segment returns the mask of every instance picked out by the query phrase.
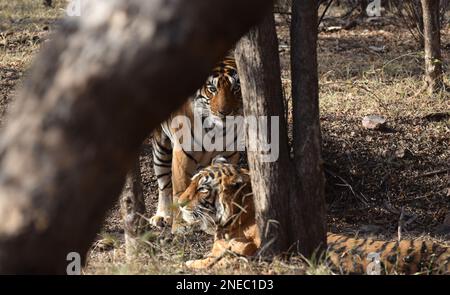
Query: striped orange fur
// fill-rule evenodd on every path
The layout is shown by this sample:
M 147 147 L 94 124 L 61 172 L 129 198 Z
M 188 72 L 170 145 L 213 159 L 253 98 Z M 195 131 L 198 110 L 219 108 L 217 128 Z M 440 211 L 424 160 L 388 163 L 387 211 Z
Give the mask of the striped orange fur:
M 217 263 L 226 251 L 231 251 L 240 255 L 251 256 L 255 254 L 261 245 L 260 233 L 256 225 L 255 214 L 249 171 L 227 163 L 224 158 L 197 173 L 186 190 L 180 197 L 179 201 L 184 220 L 189 224 L 199 224 L 203 230 L 215 235 L 215 241 L 210 255 L 203 259 L 190 261 L 186 264 L 193 268 L 205 268 Z M 368 238 L 355 238 L 346 235 L 327 233 L 328 250 L 325 256 L 330 267 L 340 273 L 366 273 L 370 263 L 374 261 L 368 257 L 374 254 L 379 257 L 381 273 L 428 274 L 450 274 L 450 248 L 436 242 L 420 239 L 413 240 L 391 241 L 375 240 Z

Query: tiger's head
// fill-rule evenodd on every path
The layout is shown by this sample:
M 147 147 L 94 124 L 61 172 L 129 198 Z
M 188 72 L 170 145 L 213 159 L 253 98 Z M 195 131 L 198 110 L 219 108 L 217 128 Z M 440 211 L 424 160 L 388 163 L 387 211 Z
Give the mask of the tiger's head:
M 194 100 L 195 110 L 204 117 L 214 116 L 224 120 L 228 116 L 234 116 L 242 113 L 242 97 L 239 77 L 237 71 L 236 63 L 234 57 L 229 53 L 213 70 L 212 74 L 208 78 L 205 84 L 198 91 Z
M 190 225 L 200 225 L 201 229 L 206 232 L 211 234 L 215 234 L 218 228 L 231 228 L 238 223 L 243 225 L 247 220 L 253 222 L 254 218 L 254 209 L 249 172 L 246 170 L 227 163 L 222 158 L 219 160 L 215 160 L 211 166 L 203 169 L 195 175 L 193 177 L 190 184 L 184 193 L 180 196 L 178 200 L 183 219 Z

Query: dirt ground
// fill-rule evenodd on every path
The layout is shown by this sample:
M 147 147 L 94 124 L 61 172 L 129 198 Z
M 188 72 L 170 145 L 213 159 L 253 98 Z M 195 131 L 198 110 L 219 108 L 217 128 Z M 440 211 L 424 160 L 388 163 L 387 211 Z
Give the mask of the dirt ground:
M 319 37 L 320 102 L 323 143 L 323 155 L 327 180 L 326 192 L 329 227 L 331 231 L 359 236 L 372 236 L 389 239 L 396 238 L 400 216 L 403 215 L 403 236 L 433 238 L 448 244 L 449 238 L 440 226 L 450 211 L 450 103 L 447 92 L 431 97 L 419 91 L 423 84 L 423 52 L 399 19 L 387 17 L 374 21 L 362 21 L 350 30 L 332 27 L 342 25 L 339 19 L 331 17 L 326 19 Z M 152 230 L 145 237 L 145 248 L 134 260 L 127 260 L 124 255 L 123 234 L 117 208 L 113 208 L 99 237 L 102 242 L 93 244 L 85 274 L 119 274 L 192 273 L 182 265 L 187 260 L 200 257 L 209 251 L 212 238 L 198 231 L 183 236 L 173 236 L 165 230 Z M 49 33 L 57 26 L 57 21 L 62 12 L 62 1 L 56 1 L 56 8 L 44 8 L 39 1 L 12 1 L 0 0 L 0 125 L 4 125 L 3 119 L 34 55 L 49 37 Z M 291 274 L 330 272 L 318 265 L 305 265 L 298 256 L 286 261 L 250 261 L 244 258 L 232 269 L 214 271 L 214 273 L 276 273 Z M 147 143 L 143 149 L 141 160 L 144 191 L 149 214 L 153 214 L 156 204 L 156 180 L 152 171 L 151 148 Z M 277 15 L 283 83 L 286 99 L 290 101 L 288 20 L 286 16 Z M 364 129 L 360 123 L 364 115 L 383 115 L 387 120 L 387 127 L 377 131 Z M 448 62 L 450 45 L 450 27 L 446 24 L 442 31 L 443 52 L 444 60 Z

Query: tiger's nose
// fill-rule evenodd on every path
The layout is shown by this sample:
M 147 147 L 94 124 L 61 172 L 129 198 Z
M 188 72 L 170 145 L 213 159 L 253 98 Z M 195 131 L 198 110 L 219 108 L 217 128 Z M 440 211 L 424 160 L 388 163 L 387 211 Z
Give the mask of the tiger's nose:
M 190 201 L 179 200 L 178 202 L 178 206 L 181 208 L 185 207 L 189 202 Z
M 222 110 L 224 111 L 219 111 L 219 114 L 223 116 L 227 116 L 228 115 L 232 112 L 230 111 Z

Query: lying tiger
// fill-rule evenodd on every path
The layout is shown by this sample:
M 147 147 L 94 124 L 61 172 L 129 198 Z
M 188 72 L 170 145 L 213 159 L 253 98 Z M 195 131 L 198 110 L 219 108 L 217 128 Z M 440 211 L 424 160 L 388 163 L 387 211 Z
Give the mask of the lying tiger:
M 198 224 L 205 232 L 215 235 L 212 251 L 206 258 L 187 262 L 187 267 L 199 269 L 210 267 L 217 264 L 221 260 L 225 253 L 230 251 L 239 255 L 250 256 L 254 255 L 261 245 L 260 234 L 255 219 L 255 212 L 250 180 L 249 171 L 228 163 L 223 159 L 218 159 L 210 166 L 202 170 L 195 175 L 186 191 L 179 197 L 179 204 L 183 219 L 190 225 Z M 366 273 L 368 265 L 371 261 L 368 257 L 369 253 L 378 253 L 384 272 L 389 273 L 395 271 L 408 274 L 421 273 L 429 273 L 450 274 L 450 248 L 444 246 L 434 242 L 422 240 L 385 241 L 369 239 L 357 239 L 342 235 L 329 233 L 327 237 L 328 247 L 327 261 L 333 269 L 341 270 L 346 273 Z

